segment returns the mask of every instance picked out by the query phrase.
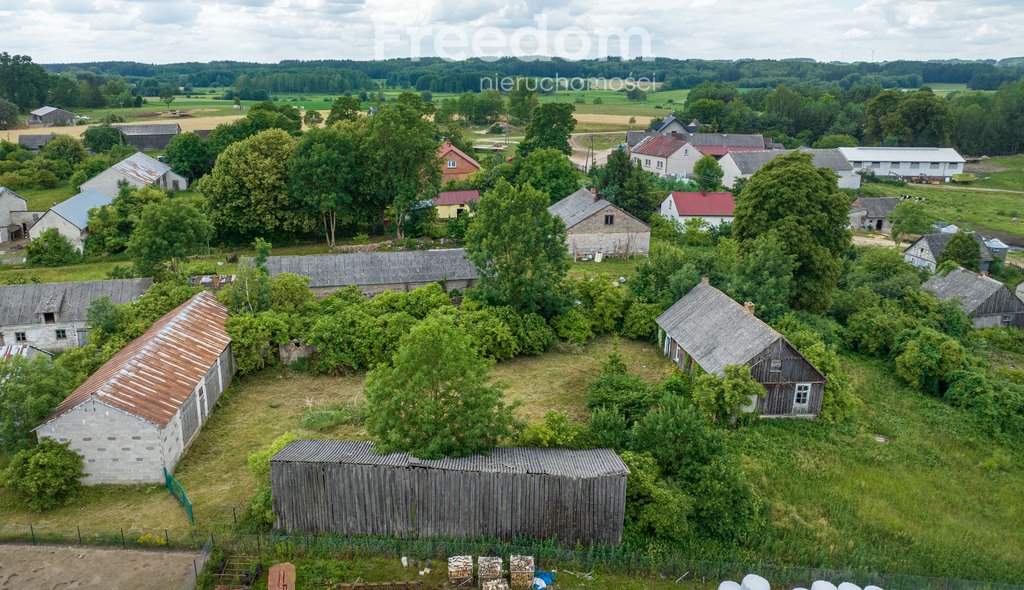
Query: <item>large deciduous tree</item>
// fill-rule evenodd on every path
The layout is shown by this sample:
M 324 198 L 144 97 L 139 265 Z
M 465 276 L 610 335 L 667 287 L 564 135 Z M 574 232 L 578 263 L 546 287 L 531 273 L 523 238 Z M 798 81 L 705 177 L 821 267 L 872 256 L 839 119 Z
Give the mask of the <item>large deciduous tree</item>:
M 83 134 L 82 140 L 86 148 L 96 154 L 106 152 L 116 145 L 122 145 L 126 143 L 126 138 L 124 134 L 120 129 L 109 124 L 103 124 L 89 127 Z
M 700 191 L 707 192 L 718 191 L 721 187 L 724 173 L 718 162 L 713 156 L 707 155 L 698 160 L 694 166 L 693 177 L 697 184 Z
M 794 258 L 795 265 L 789 299 L 791 307 L 820 313 L 828 309 L 841 272 L 841 260 L 850 248 L 851 237 L 847 227 L 849 203 L 838 190 L 836 174 L 831 170 L 813 167 L 811 154 L 793 152 L 775 158 L 752 176 L 743 191 L 743 197 L 736 206 L 733 233 L 744 252 L 749 251 L 758 237 L 772 231 L 776 231 L 786 253 Z
M 369 220 L 368 211 L 360 211 L 357 205 L 364 181 L 364 163 L 361 127 L 356 125 L 338 125 L 321 129 L 310 129 L 300 140 L 290 163 L 289 191 L 297 206 L 307 210 L 310 215 L 321 218 L 328 247 L 334 247 L 336 228 L 339 220 L 344 224 Z
M 939 262 L 951 261 L 964 268 L 970 270 L 977 272 L 979 269 L 981 261 L 981 254 L 980 245 L 971 234 L 959 232 L 951 237 L 940 257 Z
M 189 132 L 175 135 L 169 143 L 165 151 L 165 155 L 168 163 L 175 172 L 193 181 L 209 173 L 214 164 L 215 156 L 210 150 L 209 145 L 195 133 Z
M 475 289 L 485 301 L 496 306 L 509 305 L 523 312 L 535 312 L 549 318 L 557 314 L 564 303 L 559 286 L 566 275 L 569 266 L 564 223 L 548 211 L 549 201 L 547 195 L 529 186 L 514 187 L 504 180 L 499 180 L 493 189 L 483 195 L 478 205 L 476 216 L 467 233 L 466 242 L 467 256 L 479 270 L 480 280 Z
M 360 102 L 358 98 L 349 96 L 343 96 L 335 99 L 332 104 L 325 125 L 330 126 L 343 121 L 354 121 L 358 118 L 360 109 Z
M 516 177 L 516 181 L 518 185 L 528 184 L 548 195 L 552 204 L 577 191 L 580 187 L 581 175 L 567 156 L 557 150 L 550 148 L 544 148 L 532 152 L 518 162 L 518 171 Z
M 892 239 L 898 244 L 902 241 L 903 236 L 910 234 L 924 234 L 931 230 L 932 220 L 927 213 L 924 203 L 911 200 L 899 202 L 886 218 L 893 223 L 891 234 Z
M 425 319 L 403 337 L 390 365 L 381 365 L 368 374 L 365 390 L 368 406 L 366 429 L 375 440 L 378 452 L 406 452 L 423 459 L 435 459 L 447 456 L 457 457 L 486 452 L 514 433 L 516 425 L 512 407 L 504 403 L 502 390 L 490 382 L 490 362 L 480 356 L 468 334 L 458 327 L 454 318 L 447 315 L 434 315 Z
M 31 446 L 35 440 L 32 430 L 60 403 L 73 388 L 72 378 L 63 367 L 51 363 L 49 358 L 44 355 L 40 355 L 31 360 L 21 356 L 13 356 L 8 360 L 0 361 L 0 449 L 14 451 Z
M 127 252 L 141 274 L 148 275 L 158 270 L 162 264 L 169 262 L 175 267 L 177 262 L 204 249 L 213 233 L 211 224 L 200 210 L 183 198 L 150 204 L 145 207 L 128 244 Z
M 573 104 L 567 103 L 545 103 L 533 109 L 524 140 L 519 144 L 518 155 L 523 158 L 533 151 L 546 148 L 553 148 L 567 155 L 571 154 L 571 148 L 569 144 L 569 138 L 576 125 L 576 121 L 573 115 L 575 108 Z

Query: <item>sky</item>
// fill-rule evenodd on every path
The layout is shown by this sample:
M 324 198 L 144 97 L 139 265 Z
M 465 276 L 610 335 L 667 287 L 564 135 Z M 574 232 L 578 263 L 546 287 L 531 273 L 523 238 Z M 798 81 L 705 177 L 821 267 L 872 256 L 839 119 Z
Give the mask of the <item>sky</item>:
M 455 59 L 496 55 L 554 55 L 571 59 L 604 55 L 716 59 L 804 57 L 825 61 L 889 61 L 897 59 L 995 59 L 1024 55 L 1024 13 L 1018 0 L 657 0 L 633 3 L 614 0 L 423 0 L 419 1 L 343 0 L 0 0 L 0 23 L 5 23 L 0 50 L 30 56 L 38 63 L 63 63 L 106 60 L 157 63 L 222 60 L 273 62 L 285 59 L 371 59 L 438 55 Z

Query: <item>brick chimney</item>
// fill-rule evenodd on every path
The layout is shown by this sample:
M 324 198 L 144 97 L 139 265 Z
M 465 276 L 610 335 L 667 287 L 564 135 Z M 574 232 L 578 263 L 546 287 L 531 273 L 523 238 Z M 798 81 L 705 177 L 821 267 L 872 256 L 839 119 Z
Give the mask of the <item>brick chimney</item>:
M 594 202 L 597 202 L 600 198 L 600 196 L 598 195 L 596 187 L 591 187 L 589 190 L 592 196 Z
M 754 303 L 747 300 L 744 304 L 744 309 L 753 316 L 755 313 L 755 307 L 756 307 Z
M 701 284 L 709 284 L 709 282 L 710 282 L 708 277 L 704 276 L 705 277 L 701 277 Z

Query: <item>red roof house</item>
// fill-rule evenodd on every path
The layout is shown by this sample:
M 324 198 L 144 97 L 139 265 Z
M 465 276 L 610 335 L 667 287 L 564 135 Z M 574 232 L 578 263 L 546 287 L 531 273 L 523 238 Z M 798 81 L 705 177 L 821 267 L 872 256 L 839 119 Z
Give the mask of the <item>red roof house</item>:
M 660 208 L 660 214 L 668 218 L 683 222 L 691 218 L 700 217 L 712 226 L 716 226 L 725 221 L 732 222 L 735 204 L 732 194 L 728 192 L 672 192 L 666 197 Z
M 442 171 L 442 185 L 452 181 L 466 180 L 471 174 L 482 169 L 481 165 L 471 157 L 453 145 L 449 141 L 445 141 L 443 145 L 438 148 L 438 157 L 441 161 Z
M 480 201 L 480 194 L 479 190 L 461 190 L 457 191 L 444 191 L 439 193 L 435 201 L 435 205 L 439 219 L 448 219 L 457 217 L 470 209 L 470 203 L 474 203 Z

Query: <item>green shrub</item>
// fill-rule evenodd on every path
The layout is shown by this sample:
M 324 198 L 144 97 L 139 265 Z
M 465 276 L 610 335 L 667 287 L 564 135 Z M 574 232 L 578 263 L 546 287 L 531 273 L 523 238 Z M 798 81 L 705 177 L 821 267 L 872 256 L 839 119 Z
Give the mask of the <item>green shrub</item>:
M 34 447 L 19 452 L 13 456 L 2 477 L 3 485 L 13 490 L 33 509 L 39 512 L 51 509 L 66 503 L 82 489 L 80 479 L 85 476 L 84 463 L 82 457 L 70 449 L 70 442 L 60 443 L 47 438 Z
M 608 275 L 601 274 L 596 276 L 589 276 L 582 280 L 570 281 L 572 290 L 580 303 L 580 308 L 591 322 L 591 329 L 598 334 L 615 331 L 622 316 L 625 300 L 623 290 L 614 283 Z
M 627 537 L 636 537 L 638 541 L 652 538 L 661 541 L 676 543 L 687 541 L 692 532 L 690 522 L 693 511 L 694 499 L 674 485 L 661 478 L 661 473 L 657 463 L 649 454 L 626 451 L 620 456 L 629 469 L 627 477 L 625 524 Z
M 622 416 L 627 424 L 631 425 L 645 415 L 653 402 L 655 397 L 652 385 L 639 376 L 628 373 L 602 373 L 588 387 L 586 398 L 586 405 L 589 410 L 607 409 L 614 410 Z
M 954 339 L 931 328 L 919 328 L 901 335 L 901 343 L 897 346 L 895 364 L 896 374 L 907 383 L 925 393 L 936 395 L 942 394 L 951 380 L 952 375 L 966 366 L 967 361 L 966 352 L 962 345 Z
M 594 446 L 598 448 L 609 448 L 620 450 L 627 448 L 629 444 L 629 428 L 624 417 L 616 410 L 612 408 L 597 408 L 591 414 L 589 422 L 591 435 Z
M 555 334 L 561 339 L 573 344 L 582 345 L 591 339 L 594 335 L 590 319 L 582 311 L 577 308 L 573 308 L 551 319 L 551 326 L 554 330 Z
M 764 387 L 751 377 L 750 367 L 746 365 L 729 365 L 724 368 L 724 376 L 707 373 L 699 375 L 696 379 L 692 394 L 693 402 L 710 416 L 713 422 L 735 424 L 743 408 L 751 404 L 751 398 L 763 397 L 766 393 Z
M 625 337 L 638 340 L 652 340 L 657 330 L 655 320 L 662 311 L 661 307 L 652 303 L 647 303 L 636 300 L 630 303 L 624 316 L 620 333 Z
M 44 231 L 38 238 L 31 241 L 26 248 L 26 261 L 31 266 L 55 267 L 71 265 L 80 261 L 81 255 L 67 239 L 53 227 Z
M 573 448 L 577 449 L 591 447 L 592 441 L 588 425 L 584 423 L 571 421 L 566 413 L 562 411 L 550 411 L 545 414 L 543 422 L 527 425 L 520 436 L 519 446 L 548 448 L 553 447 Z

